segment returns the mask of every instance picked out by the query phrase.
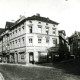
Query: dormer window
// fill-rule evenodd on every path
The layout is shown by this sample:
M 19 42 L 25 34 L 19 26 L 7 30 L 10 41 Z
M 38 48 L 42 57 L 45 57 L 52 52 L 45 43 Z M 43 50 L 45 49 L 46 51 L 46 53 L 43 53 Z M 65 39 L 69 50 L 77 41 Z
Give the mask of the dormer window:
M 31 23 L 32 23 L 32 21 L 28 21 Z
M 21 31 L 21 28 L 19 28 L 19 31 Z
M 48 25 L 48 23 L 45 24 Z
M 41 24 L 41 22 L 37 22 L 40 24 Z
M 55 27 L 55 24 L 52 25 Z
M 13 33 L 14 35 L 14 32 Z
M 17 33 L 17 29 L 15 32 Z
M 24 26 L 21 27 L 24 29 Z

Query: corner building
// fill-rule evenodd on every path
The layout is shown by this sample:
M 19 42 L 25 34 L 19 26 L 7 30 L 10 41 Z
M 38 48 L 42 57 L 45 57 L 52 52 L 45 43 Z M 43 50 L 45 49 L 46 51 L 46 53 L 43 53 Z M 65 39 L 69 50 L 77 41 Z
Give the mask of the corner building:
M 5 47 L 4 45 L 5 48 L 3 50 L 3 45 L 2 48 L 2 56 L 4 53 L 4 56 L 2 58 L 3 63 L 4 61 L 12 63 L 24 63 L 26 64 L 31 63 L 46 62 L 47 60 L 48 48 L 57 46 L 59 43 L 58 35 L 58 31 L 57 29 L 58 23 L 49 19 L 50 18 L 41 17 L 40 14 L 36 14 L 38 15 L 34 15 L 30 17 L 25 18 L 24 16 L 21 16 L 20 19 L 19 18 L 16 22 L 12 23 L 12 26 L 11 24 L 10 26 L 11 22 L 7 22 L 5 27 L 5 31 L 1 34 L 2 41 L 2 46 L 4 43 Z

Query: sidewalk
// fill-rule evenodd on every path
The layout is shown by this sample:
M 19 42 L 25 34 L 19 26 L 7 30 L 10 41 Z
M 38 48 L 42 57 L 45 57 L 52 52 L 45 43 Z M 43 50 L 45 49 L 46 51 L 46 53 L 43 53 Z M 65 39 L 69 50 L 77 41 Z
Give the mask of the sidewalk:
M 46 68 L 53 68 L 53 66 L 47 66 L 36 64 L 17 64 L 5 63 L 0 63 L 0 65 L 14 65 L 27 67 L 33 67 Z

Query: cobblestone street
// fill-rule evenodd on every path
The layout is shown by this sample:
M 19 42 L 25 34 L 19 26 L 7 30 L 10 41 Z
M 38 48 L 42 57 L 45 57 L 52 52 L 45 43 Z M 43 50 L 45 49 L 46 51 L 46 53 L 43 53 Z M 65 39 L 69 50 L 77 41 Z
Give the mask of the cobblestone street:
M 2 74 L 0 72 L 0 80 L 5 80 Z
M 7 64 L 0 64 L 0 71 L 2 74 L 0 74 L 2 76 L 3 74 L 4 77 L 5 78 L 1 77 L 0 76 L 0 80 L 80 80 L 80 75 L 79 74 L 80 73 L 78 69 L 78 71 L 76 69 L 77 67 L 74 66 L 75 68 L 75 72 L 76 71 L 74 75 L 74 73 L 69 72 L 70 70 L 68 72 L 68 69 L 64 68 L 64 66 L 69 65 L 69 66 L 66 66 L 72 68 L 71 67 L 74 65 L 70 66 L 72 64 L 71 63 L 65 64 L 60 64 L 62 63 L 57 64 L 53 64 L 49 63 L 47 64 L 33 65 L 30 64 L 28 65 L 12 64 L 9 64 L 5 63 Z M 77 71 L 78 73 L 78 75 L 77 73 L 76 75 Z

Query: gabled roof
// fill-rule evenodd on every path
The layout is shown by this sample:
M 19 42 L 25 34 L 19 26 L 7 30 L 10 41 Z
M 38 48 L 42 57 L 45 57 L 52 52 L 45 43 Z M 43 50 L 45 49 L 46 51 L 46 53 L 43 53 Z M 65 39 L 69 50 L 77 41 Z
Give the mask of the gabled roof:
M 5 29 L 9 29 L 10 27 L 14 25 L 14 23 L 12 22 L 6 22 Z

